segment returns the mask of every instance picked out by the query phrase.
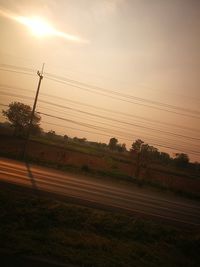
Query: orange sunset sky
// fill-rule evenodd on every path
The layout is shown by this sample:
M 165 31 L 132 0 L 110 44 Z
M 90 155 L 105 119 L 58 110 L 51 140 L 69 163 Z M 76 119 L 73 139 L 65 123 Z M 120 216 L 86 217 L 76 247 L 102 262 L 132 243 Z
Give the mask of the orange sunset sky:
M 47 131 L 52 129 L 61 134 L 66 134 L 72 137 L 85 137 L 89 140 L 108 143 L 110 137 L 117 137 L 120 143 L 126 143 L 128 149 L 134 140 L 139 138 L 163 151 L 170 153 L 182 152 L 187 153 L 192 161 L 200 161 L 200 15 L 200 1 L 196 0 L 101 0 L 40 0 L 28 1 L 0 0 L 0 104 L 6 105 L 13 101 L 19 101 L 32 105 L 38 81 L 37 70 L 41 70 L 42 63 L 45 62 L 44 73 L 37 107 L 37 111 L 66 119 L 66 121 L 42 115 L 41 127 Z M 48 27 L 43 30 L 42 26 L 33 24 L 39 18 Z M 4 120 L 1 114 L 0 119 Z

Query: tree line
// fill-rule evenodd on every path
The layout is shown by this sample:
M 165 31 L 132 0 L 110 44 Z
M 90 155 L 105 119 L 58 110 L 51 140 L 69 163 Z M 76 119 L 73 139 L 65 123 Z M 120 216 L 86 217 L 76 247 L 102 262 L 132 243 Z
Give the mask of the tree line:
M 140 139 L 135 140 L 132 145 L 130 150 L 128 151 L 125 143 L 120 144 L 117 138 L 113 137 L 109 140 L 108 144 L 95 142 L 90 142 L 85 138 L 79 138 L 77 137 L 71 138 L 66 135 L 62 136 L 56 134 L 56 132 L 52 130 L 46 133 L 45 134 L 40 126 L 41 117 L 36 112 L 33 116 L 33 121 L 31 129 L 31 135 L 45 135 L 47 139 L 56 140 L 61 140 L 65 143 L 69 141 L 69 140 L 75 143 L 84 144 L 89 144 L 99 148 L 108 149 L 113 152 L 126 153 L 130 153 L 131 157 L 136 161 L 136 175 L 137 177 L 141 167 L 146 167 L 152 162 L 159 162 L 163 164 L 170 164 L 173 162 L 176 166 L 184 168 L 188 166 L 190 161 L 188 155 L 184 153 L 176 153 L 172 159 L 169 154 L 164 152 L 160 152 L 157 148 L 146 143 Z M 7 111 L 6 109 L 2 111 L 3 116 L 9 121 L 14 129 L 14 136 L 20 136 L 25 137 L 29 127 L 32 110 L 30 106 L 19 102 L 13 102 L 9 104 Z

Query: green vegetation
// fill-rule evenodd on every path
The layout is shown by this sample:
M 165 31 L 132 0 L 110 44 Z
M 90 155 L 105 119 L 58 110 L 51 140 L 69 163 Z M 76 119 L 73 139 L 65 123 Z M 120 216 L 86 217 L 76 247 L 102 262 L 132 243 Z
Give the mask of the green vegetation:
M 70 137 L 66 134 L 60 135 L 53 130 L 45 132 L 40 128 L 39 124 L 41 117 L 35 114 L 31 131 L 30 140 L 25 158 L 34 163 L 61 169 L 65 171 L 82 172 L 88 175 L 104 177 L 133 182 L 141 186 L 146 185 L 173 191 L 183 195 L 198 199 L 200 198 L 200 163 L 191 163 L 187 154 L 181 153 L 175 154 L 175 158 L 171 158 L 169 154 L 163 152 L 139 139 L 134 141 L 130 150 L 128 151 L 125 144 L 120 144 L 117 138 L 113 137 L 110 138 L 108 144 L 99 142 L 89 142 L 86 138 Z M 9 105 L 8 110 L 1 112 L 11 123 L 0 123 L 0 132 L 1 136 L 0 143 L 0 155 L 17 159 L 22 159 L 24 145 L 31 114 L 31 107 L 18 102 L 14 102 Z
M 63 144 L 55 140 L 48 140 L 48 139 L 36 136 L 32 136 L 29 145 L 30 153 L 28 153 L 27 158 L 30 162 L 44 166 L 59 169 L 63 171 L 83 174 L 86 175 L 98 177 L 100 179 L 110 179 L 127 183 L 133 183 L 139 186 L 150 186 L 162 190 L 168 190 L 185 197 L 187 197 L 198 200 L 200 199 L 199 190 L 200 187 L 199 172 L 194 172 L 183 170 L 178 170 L 174 167 L 169 167 L 158 164 L 153 164 L 149 167 L 140 160 L 140 177 L 138 178 L 135 173 L 137 162 L 132 161 L 129 155 L 117 152 L 103 151 L 95 147 L 91 147 L 84 144 L 74 143 L 69 143 Z M 21 154 L 24 142 L 23 138 L 16 137 L 5 135 L 1 135 L 0 144 L 0 155 L 6 157 L 21 160 Z
M 14 129 L 14 135 L 20 136 L 24 136 L 28 133 L 27 132 L 32 114 L 32 110 L 30 106 L 22 103 L 20 102 L 13 102 L 9 104 L 9 108 L 7 110 L 3 110 L 2 112 L 3 116 L 7 118 L 11 124 Z M 36 112 L 33 116 L 31 131 L 32 134 L 40 134 L 41 130 L 39 124 L 41 118 Z
M 38 197 L 32 193 L 23 190 L 17 191 L 13 194 L 13 189 L 5 187 L 0 193 L 0 249 L 7 249 L 19 255 L 34 256 L 55 260 L 59 262 L 73 264 L 76 266 L 99 267 L 116 267 L 121 266 L 154 267 L 195 267 L 200 266 L 200 232 L 196 230 L 192 230 L 188 231 L 156 222 L 140 219 L 135 216 L 130 216 L 112 212 L 107 212 L 53 200 L 42 196 Z

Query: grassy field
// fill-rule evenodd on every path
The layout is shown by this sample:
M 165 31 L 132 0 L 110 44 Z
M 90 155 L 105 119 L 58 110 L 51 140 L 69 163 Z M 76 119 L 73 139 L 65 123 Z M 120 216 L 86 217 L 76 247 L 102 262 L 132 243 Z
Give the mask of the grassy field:
M 127 153 L 114 153 L 93 147 L 74 143 L 59 144 L 55 142 L 45 139 L 37 138 L 30 141 L 27 156 L 30 161 L 38 164 L 61 169 L 64 171 L 77 172 L 83 172 L 88 175 L 121 180 L 137 183 L 141 186 L 151 186 L 166 190 L 169 190 L 191 198 L 200 199 L 200 180 L 199 173 L 193 173 L 186 170 L 185 171 L 177 170 L 172 167 L 152 164 L 148 170 L 142 169 L 141 172 L 140 178 L 133 177 L 135 167 L 135 163 Z M 4 156 L 12 158 L 19 159 L 22 153 L 24 144 L 24 140 L 11 136 L 1 135 L 0 140 L 0 156 Z M 62 158 L 63 153 L 66 155 Z
M 200 266 L 200 232 L 196 230 L 189 230 L 181 229 L 152 221 L 143 220 L 134 216 L 130 216 L 112 212 L 107 212 L 53 200 L 46 197 L 40 197 L 22 190 L 13 192 L 14 189 L 4 187 L 0 194 L 0 249 L 11 251 L 16 255 L 22 255 L 38 257 L 82 267 L 116 267 L 121 266 L 154 267 L 196 267 Z

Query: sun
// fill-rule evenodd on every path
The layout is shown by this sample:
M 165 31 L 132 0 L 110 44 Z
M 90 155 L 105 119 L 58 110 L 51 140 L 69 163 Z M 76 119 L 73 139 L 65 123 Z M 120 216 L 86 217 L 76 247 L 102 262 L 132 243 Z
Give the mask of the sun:
M 1 9 L 1 6 L 0 8 L 0 15 L 15 21 L 27 27 L 32 33 L 34 35 L 38 37 L 43 37 L 52 36 L 61 38 L 66 40 L 69 41 L 80 43 L 88 43 L 90 42 L 79 37 L 79 36 L 60 31 L 55 28 L 49 23 L 42 18 L 37 16 L 29 17 L 23 16 L 19 16 L 8 10 Z
M 56 31 L 55 30 L 52 26 L 42 19 L 38 17 L 29 18 L 25 17 L 18 17 L 17 20 L 22 24 L 28 27 L 35 36 L 42 37 L 47 36 L 54 35 Z

